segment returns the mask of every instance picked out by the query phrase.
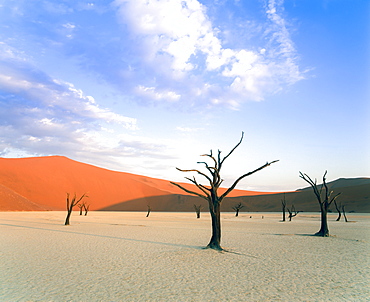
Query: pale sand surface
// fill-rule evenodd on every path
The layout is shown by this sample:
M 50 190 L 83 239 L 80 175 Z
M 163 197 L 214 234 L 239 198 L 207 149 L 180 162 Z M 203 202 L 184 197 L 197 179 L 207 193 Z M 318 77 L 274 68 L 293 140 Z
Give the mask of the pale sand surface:
M 320 227 L 319 214 L 301 213 L 290 222 L 281 223 L 281 213 L 242 213 L 236 218 L 233 213 L 222 213 L 222 246 L 230 251 L 225 253 L 202 248 L 209 242 L 211 230 L 209 215 L 202 213 L 201 219 L 196 219 L 195 213 L 152 212 L 148 219 L 143 212 L 90 212 L 86 217 L 74 212 L 69 226 L 63 226 L 66 212 L 0 212 L 0 301 L 370 301 L 370 214 L 348 214 L 349 220 L 357 222 L 335 222 L 336 214 L 329 214 L 329 227 L 332 237 L 326 238 L 312 236 Z

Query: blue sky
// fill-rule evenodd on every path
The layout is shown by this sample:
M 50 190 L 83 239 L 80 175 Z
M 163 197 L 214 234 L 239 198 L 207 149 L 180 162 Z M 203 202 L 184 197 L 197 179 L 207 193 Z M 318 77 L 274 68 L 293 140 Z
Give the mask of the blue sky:
M 203 168 L 195 163 L 204 159 L 199 155 L 220 149 L 224 155 L 238 142 L 243 130 L 245 136 L 242 144 L 226 162 L 223 168 L 224 185 L 229 185 L 239 176 L 273 160 L 281 161 L 240 182 L 238 188 L 265 191 L 293 190 L 307 185 L 299 176 L 299 170 L 320 180 L 326 169 L 328 181 L 343 177 L 369 176 L 370 166 L 369 20 L 370 2 L 366 0 L 255 0 L 244 1 L 150 0 L 82 1 L 75 0 L 40 1 L 2 0 L 0 4 L 0 156 L 10 158 L 52 155 L 63 155 L 76 160 L 110 169 L 177 181 L 182 181 L 187 174 L 176 171 L 175 167 L 186 169 Z

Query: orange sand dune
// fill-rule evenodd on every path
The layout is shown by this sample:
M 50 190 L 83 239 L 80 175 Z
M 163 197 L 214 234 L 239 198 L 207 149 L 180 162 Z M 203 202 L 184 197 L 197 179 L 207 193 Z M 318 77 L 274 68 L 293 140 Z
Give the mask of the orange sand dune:
M 46 157 L 24 158 L 13 159 L 5 158 L 0 158 L 0 206 L 0 210 L 64 210 L 66 206 L 66 193 L 81 195 L 86 192 L 89 197 L 85 201 L 90 204 L 90 210 L 97 210 L 128 201 L 175 194 L 189 195 L 170 183 L 169 181 L 121 172 L 113 171 L 78 162 L 62 156 L 50 156 Z M 262 193 L 240 190 L 234 190 L 229 197 L 257 195 Z M 187 189 L 196 190 L 192 184 L 183 184 Z
M 10 189 L 0 184 L 0 209 L 3 211 L 38 211 L 47 210 L 48 208 L 43 207 L 31 201 Z

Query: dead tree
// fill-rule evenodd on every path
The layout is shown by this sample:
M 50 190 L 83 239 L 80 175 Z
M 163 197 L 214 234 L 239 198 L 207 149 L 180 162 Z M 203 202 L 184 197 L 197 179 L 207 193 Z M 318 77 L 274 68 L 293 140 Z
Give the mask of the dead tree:
M 243 206 L 241 202 L 231 208 L 234 210 L 235 210 L 236 213 L 235 214 L 236 217 L 238 217 L 240 209 L 241 209 L 245 206 L 244 205 Z
M 74 194 L 74 196 L 71 201 L 69 197 L 69 193 L 67 193 L 67 197 L 66 201 L 67 205 L 67 216 L 65 221 L 65 225 L 70 225 L 70 217 L 72 213 L 73 209 L 74 206 L 78 205 L 81 200 L 85 197 L 89 197 L 85 195 L 87 194 L 83 194 L 77 201 L 76 198 L 76 194 Z
M 345 212 L 345 207 L 343 204 L 342 208 L 342 212 L 345 219 L 345 222 L 348 222 Z
M 79 215 L 82 215 L 82 212 L 84 207 L 84 203 L 76 205 L 79 207 L 80 211 Z
M 284 193 L 284 197 L 281 201 L 282 205 L 282 222 L 285 222 L 286 220 L 285 209 L 286 211 L 286 202 L 285 195 Z
M 148 208 L 146 217 L 149 217 L 151 210 L 151 209 L 150 205 L 147 205 L 147 209 Z
M 194 204 L 194 207 L 197 217 L 198 220 L 200 217 L 200 216 L 202 205 L 197 206 L 197 205 Z
M 83 205 L 85 211 L 85 215 L 86 217 L 89 210 L 90 205 L 87 205 L 85 202 Z
M 187 189 L 181 185 L 173 182 L 170 183 L 190 194 L 198 196 L 208 201 L 212 224 L 212 235 L 207 248 L 215 249 L 220 251 L 223 250 L 220 244 L 221 240 L 221 233 L 220 210 L 221 203 L 226 196 L 232 191 L 241 180 L 267 167 L 273 163 L 278 162 L 276 161 L 268 162 L 260 167 L 237 178 L 234 182 L 223 194 L 219 195 L 218 190 L 223 180 L 221 177 L 221 169 L 225 161 L 241 143 L 243 139 L 244 133 L 242 133 L 241 139 L 236 145 L 225 157 L 221 158 L 221 152 L 219 149 L 217 156 L 214 156 L 212 150 L 207 154 L 202 155 L 211 160 L 212 164 L 210 165 L 206 162 L 198 162 L 198 164 L 203 164 L 208 172 L 204 173 L 197 169 L 185 170 L 177 168 L 176 169 L 182 172 L 194 172 L 205 178 L 208 182 L 210 186 L 206 186 L 198 182 L 195 177 L 191 178 L 186 177 L 186 179 L 193 183 L 200 192 L 197 192 Z
M 310 184 L 318 201 L 320 206 L 321 216 L 321 227 L 319 231 L 314 235 L 318 236 L 327 237 L 329 236 L 329 232 L 327 220 L 327 213 L 331 203 L 341 194 L 339 193 L 332 197 L 333 190 L 330 193 L 326 181 L 326 177 L 327 171 L 325 171 L 323 178 L 323 183 L 319 189 L 319 187 L 315 178 L 315 182 L 306 174 L 299 172 L 301 178 Z M 322 190 L 325 189 L 325 192 Z
M 336 209 L 338 213 L 338 219 L 337 217 L 336 221 L 340 221 L 341 215 L 341 211 L 340 207 L 341 209 L 341 205 L 339 202 L 339 206 L 336 201 L 337 200 L 334 200 L 334 204 Z
M 297 216 L 299 212 L 300 211 L 296 211 L 294 205 L 292 205 L 291 208 L 287 207 L 287 210 L 289 214 L 289 221 L 291 221 L 293 217 Z

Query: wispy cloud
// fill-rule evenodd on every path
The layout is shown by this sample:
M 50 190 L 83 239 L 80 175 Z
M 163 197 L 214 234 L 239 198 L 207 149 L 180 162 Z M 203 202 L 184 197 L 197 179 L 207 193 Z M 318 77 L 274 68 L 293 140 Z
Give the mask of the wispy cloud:
M 181 96 L 180 95 L 173 91 L 166 90 L 162 91 L 156 91 L 158 90 L 154 87 L 145 87 L 141 85 L 139 85 L 135 90 L 137 94 L 137 95 L 146 97 L 154 100 L 161 101 L 168 101 L 173 102 L 179 100 Z
M 108 144 L 103 148 L 108 133 L 115 132 L 133 131 L 137 129 L 137 120 L 114 112 L 109 109 L 100 107 L 92 96 L 86 95 L 81 89 L 77 89 L 73 84 L 52 78 L 40 70 L 14 51 L 2 42 L 0 55 L 0 126 L 2 135 L 0 144 L 3 151 L 3 156 L 17 149 L 26 150 L 30 155 L 47 154 L 71 154 L 86 151 L 86 153 L 94 151 L 93 146 L 102 151 L 107 149 Z M 110 136 L 115 137 L 116 145 L 123 143 L 116 133 Z
M 246 100 L 262 100 L 269 94 L 278 91 L 281 87 L 303 79 L 297 61 L 296 52 L 284 19 L 281 13 L 283 2 L 271 0 L 266 7 L 265 34 L 268 38 L 269 44 L 257 47 L 253 46 L 249 48 L 235 49 L 226 47 L 218 34 L 218 29 L 213 26 L 208 16 L 206 7 L 196 0 L 181 1 L 177 0 L 172 1 L 164 0 L 155 1 L 133 0 L 116 0 L 114 4 L 118 7 L 120 21 L 128 26 L 129 30 L 135 35 L 131 37 L 146 46 L 141 59 L 149 66 L 161 66 L 157 69 L 151 68 L 149 73 L 152 78 L 144 78 L 140 87 L 149 86 L 145 83 L 156 79 L 155 85 L 150 86 L 152 90 L 170 90 L 181 97 L 181 101 L 198 99 L 201 103 L 218 104 L 225 104 L 235 108 L 242 102 Z M 153 97 L 147 94 L 148 98 Z
M 210 16 L 211 7 L 207 7 L 196 0 L 158 0 L 154 1 L 134 0 L 116 0 L 104 7 L 101 3 L 58 3 L 50 1 L 44 1 L 37 11 L 30 3 L 18 5 L 16 20 L 32 29 L 28 35 L 38 32 L 37 45 L 46 53 L 51 49 L 62 54 L 67 59 L 73 58 L 82 70 L 96 72 L 103 79 L 142 104 L 146 102 L 175 102 L 183 107 L 224 106 L 236 109 L 244 102 L 250 100 L 259 101 L 289 85 L 303 79 L 303 74 L 299 65 L 297 53 L 289 31 L 290 29 L 284 15 L 283 0 L 271 0 L 266 3 L 264 16 L 258 21 L 239 16 L 237 20 L 224 21 L 221 29 Z M 261 39 L 254 43 L 250 41 L 229 44 L 228 37 L 237 31 L 237 27 L 244 27 L 249 36 L 260 35 Z M 79 14 L 90 14 L 90 19 L 99 18 L 101 26 L 87 23 L 84 16 Z M 38 18 L 44 14 L 51 14 L 54 18 Z M 219 3 L 214 5 L 221 9 L 223 5 Z M 26 51 L 24 46 L 17 51 Z M 109 30 L 104 26 L 109 23 Z
M 124 128 L 135 129 L 136 125 L 136 120 L 115 113 L 107 109 L 102 108 L 97 105 L 93 97 L 84 95 L 83 91 L 75 88 L 73 84 L 64 82 L 50 78 L 41 72 L 33 70 L 29 66 L 25 67 L 23 63 L 19 69 L 14 68 L 15 64 L 9 65 L 4 63 L 0 65 L 2 72 L 0 72 L 0 88 L 3 92 L 8 94 L 15 93 L 22 96 L 28 100 L 32 100 L 34 108 L 44 108 L 46 113 L 60 117 L 62 112 L 68 116 L 72 116 L 78 119 L 83 119 L 88 118 L 96 121 L 100 120 L 103 122 L 113 122 L 121 124 Z M 27 74 L 26 70 L 30 71 Z

